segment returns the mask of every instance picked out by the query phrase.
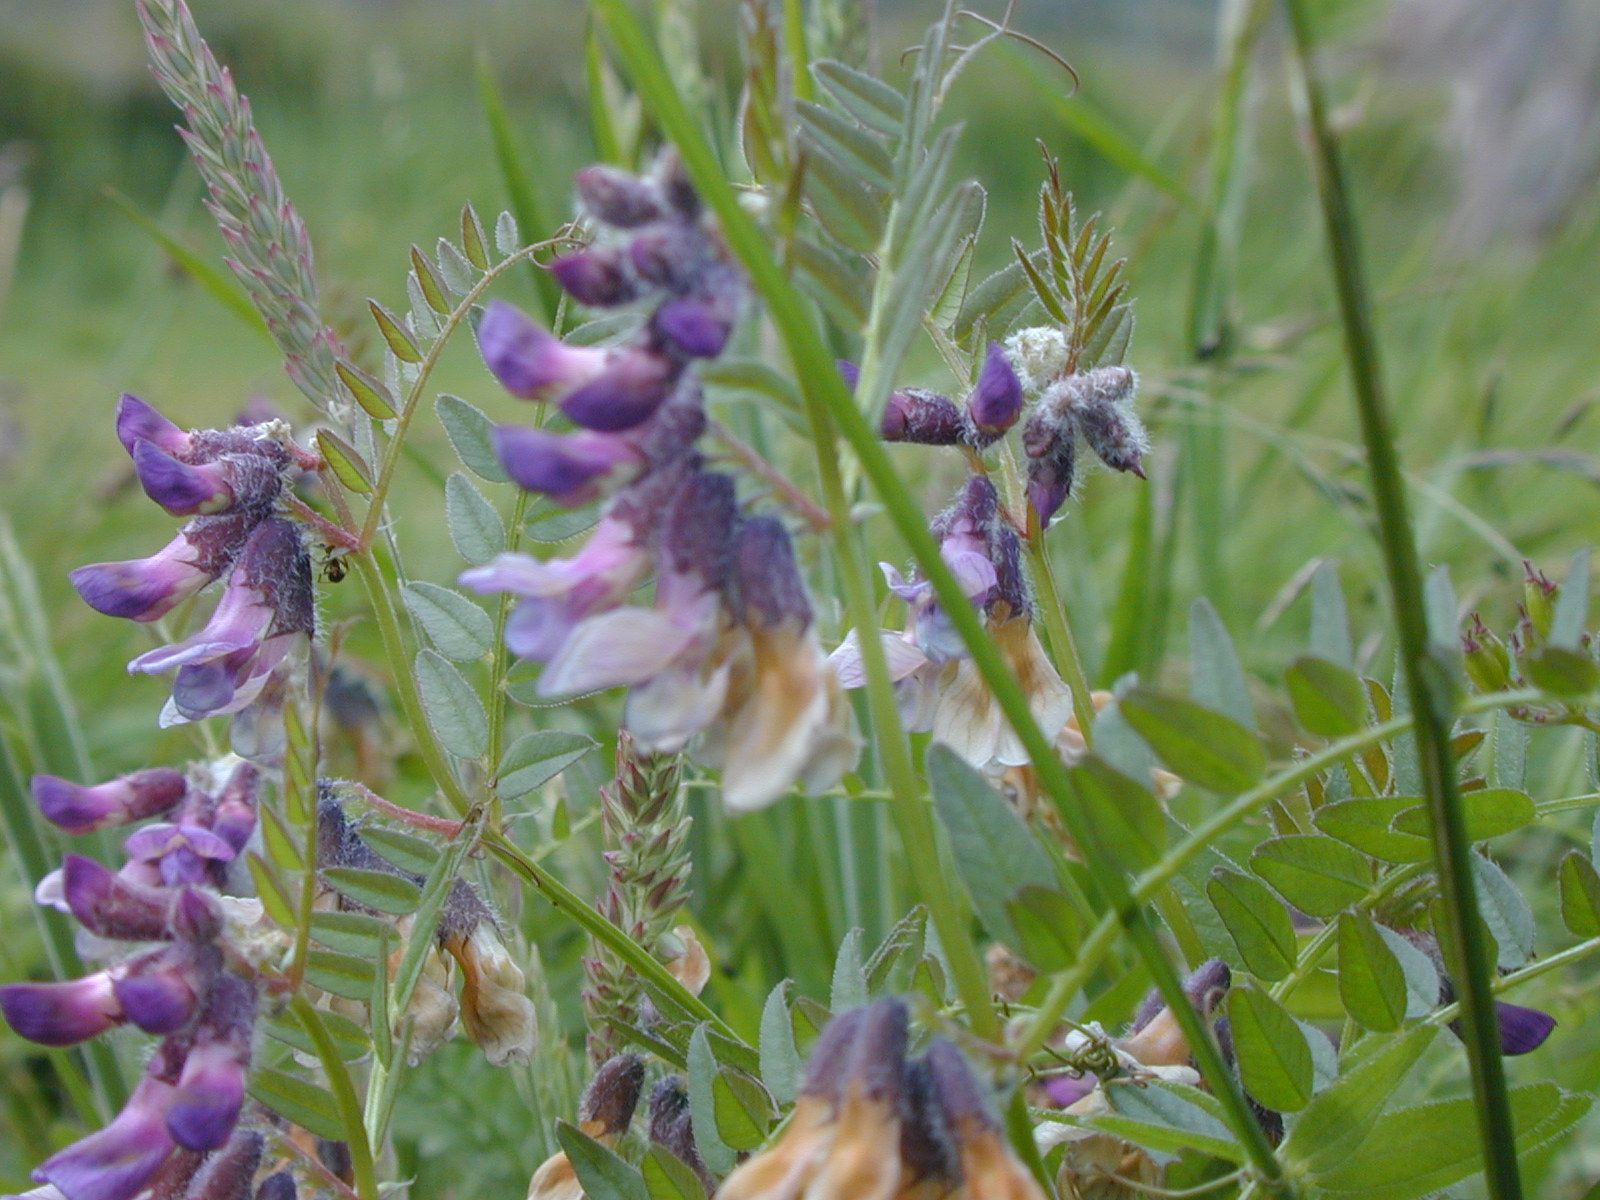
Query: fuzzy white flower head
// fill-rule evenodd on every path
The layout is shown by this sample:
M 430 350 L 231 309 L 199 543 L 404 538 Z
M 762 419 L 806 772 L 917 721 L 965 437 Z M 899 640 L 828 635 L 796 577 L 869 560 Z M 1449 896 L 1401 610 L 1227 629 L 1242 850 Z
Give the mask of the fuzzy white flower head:
M 1047 326 L 1022 329 L 1012 334 L 1004 343 L 1008 356 L 1028 392 L 1037 394 L 1065 373 L 1069 356 L 1066 337 L 1059 328 Z

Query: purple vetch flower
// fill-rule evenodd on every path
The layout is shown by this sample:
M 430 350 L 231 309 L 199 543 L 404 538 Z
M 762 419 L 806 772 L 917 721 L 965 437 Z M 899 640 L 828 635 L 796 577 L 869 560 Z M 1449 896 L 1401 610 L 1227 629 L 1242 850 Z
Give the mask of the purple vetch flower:
M 207 996 L 192 1046 L 185 1058 L 165 1121 L 176 1143 L 190 1150 L 211 1150 L 226 1144 L 238 1120 L 245 1096 L 245 1081 L 251 1058 L 251 1039 L 256 1013 L 257 1000 L 255 986 L 234 974 L 219 973 Z
M 738 511 L 733 479 L 723 474 L 700 472 L 690 475 L 668 506 L 661 525 L 655 607 L 618 607 L 580 621 L 539 680 L 541 694 L 573 694 L 619 686 L 630 686 L 624 725 L 650 753 L 679 749 L 713 721 L 724 705 L 731 664 L 713 651 L 725 647 L 723 593 L 728 581 Z
M 625 347 L 607 354 L 603 368 L 591 378 L 562 397 L 559 402 L 562 412 L 575 424 L 587 429 L 605 433 L 616 433 L 636 428 L 652 417 L 667 399 L 677 382 L 679 369 L 673 361 L 647 348 Z
M 211 875 L 211 862 L 227 863 L 236 856 L 236 848 L 214 831 L 197 824 L 161 822 L 145 826 L 128 837 L 123 847 L 132 864 L 138 864 L 138 872 L 150 883 L 173 887 L 206 881 Z
M 18 1035 L 43 1046 L 70 1046 L 91 1039 L 117 1026 L 123 1019 L 122 1009 L 113 989 L 113 980 L 109 972 L 101 971 L 73 981 L 46 983 L 23 983 L 0 986 L 0 1012 Z
M 1076 438 L 1071 430 L 1056 427 L 1037 413 L 1029 421 L 1024 432 L 1024 445 L 1029 461 L 1026 489 L 1029 505 L 1037 516 L 1038 526 L 1043 531 L 1070 496 L 1075 482 L 1076 454 Z
M 212 582 L 226 568 L 227 560 L 219 561 L 185 531 L 149 558 L 92 564 L 74 569 L 68 577 L 81 598 L 95 610 L 106 615 L 146 622 L 157 620 Z
M 98 785 L 80 785 L 58 777 L 44 774 L 35 775 L 32 780 L 33 794 L 42 814 L 55 825 L 71 834 L 85 834 L 109 827 L 124 825 L 168 812 L 182 800 L 188 787 L 182 772 L 163 767 L 138 771 Z
M 1515 1056 L 1529 1053 L 1538 1048 L 1547 1040 L 1557 1023 L 1553 1015 L 1537 1009 L 1496 1001 L 1495 1012 L 1502 1051 L 1504 1055 Z
M 583 549 L 573 558 L 539 561 L 522 554 L 502 554 L 486 565 L 463 572 L 460 583 L 481 593 L 509 592 L 521 598 L 506 627 L 506 645 L 518 656 L 546 663 L 552 659 L 581 619 L 616 606 L 648 576 L 651 564 L 647 545 L 642 544 L 635 526 L 626 520 L 609 516 L 601 520 Z
M 1022 411 L 1023 397 L 1021 381 L 1000 344 L 990 341 L 984 364 L 974 389 L 967 402 L 967 413 L 978 436 L 977 440 L 980 446 L 990 445 L 1016 423 Z
M 798 784 L 812 791 L 832 786 L 855 762 L 860 748 L 852 735 L 838 677 L 823 656 L 817 640 L 812 608 L 786 529 L 772 517 L 756 517 L 743 522 L 734 541 L 731 586 L 737 597 L 736 613 L 747 645 L 732 669 L 724 712 L 703 743 L 700 755 L 721 768 L 724 803 L 738 812 L 768 806 Z
M 184 1194 L 186 1200 L 250 1200 L 255 1175 L 263 1160 L 265 1141 L 260 1133 L 247 1130 L 235 1132 L 219 1150 L 205 1157 Z M 258 1200 L 261 1192 L 254 1192 Z
M 613 307 L 630 303 L 641 295 L 640 282 L 633 270 L 630 256 L 623 246 L 593 247 L 557 258 L 550 265 L 550 270 L 562 288 L 578 302 L 589 307 Z
M 700 1154 L 694 1136 L 688 1093 L 682 1076 L 670 1075 L 660 1079 L 651 1092 L 648 1104 L 648 1138 L 651 1143 L 665 1148 L 693 1171 L 709 1196 L 715 1192 L 715 1183 Z
M 707 300 L 695 297 L 680 297 L 665 301 L 657 310 L 652 319 L 651 328 L 656 335 L 666 341 L 678 354 L 691 358 L 714 358 L 722 353 L 732 332 L 731 314 L 720 311 L 717 305 Z
M 598 376 L 606 364 L 607 352 L 601 349 L 568 346 L 513 306 L 500 300 L 489 303 L 477 328 L 479 347 L 485 363 L 504 388 L 519 399 L 545 399 L 558 392 L 579 387 Z
M 249 761 L 241 761 L 233 769 L 216 798 L 208 815 L 210 829 L 225 841 L 237 854 L 244 849 L 255 830 L 258 818 L 261 774 L 259 767 Z
M 129 672 L 151 674 L 177 670 L 171 701 L 162 716 L 162 725 L 182 723 L 212 715 L 237 712 L 255 699 L 278 664 L 313 633 L 315 620 L 311 564 L 298 526 L 281 518 L 267 518 L 251 532 L 236 560 L 222 599 L 208 624 L 190 639 L 145 653 L 129 663 Z
M 37 1182 L 53 1184 L 70 1200 L 131 1200 L 151 1181 L 175 1149 L 164 1120 L 175 1091 L 170 1084 L 147 1074 L 119 1115 L 109 1125 L 53 1155 L 32 1173 Z
M 570 434 L 558 434 L 539 429 L 503 425 L 496 428 L 494 436 L 498 459 L 512 481 L 526 490 L 543 493 L 561 507 L 578 507 L 598 498 L 606 484 L 630 478 L 645 464 L 642 454 L 629 440 L 618 436 L 583 430 Z
M 124 393 L 118 400 L 115 417 L 117 436 L 131 457 L 139 441 L 145 441 L 172 456 L 186 456 L 192 452 L 193 440 L 189 434 L 145 402 L 129 393 Z
M 636 228 L 662 219 L 667 215 L 661 190 L 654 181 L 640 178 L 618 168 L 601 164 L 597 164 L 581 169 L 575 176 L 576 191 L 583 205 L 597 220 L 607 225 L 624 229 Z
M 211 940 L 221 929 L 221 912 L 214 899 L 192 886 L 179 889 L 152 886 L 114 872 L 92 859 L 70 854 L 63 859 L 62 892 L 68 911 L 90 932 L 102 938 L 136 941 L 154 941 L 182 937 L 192 940 Z

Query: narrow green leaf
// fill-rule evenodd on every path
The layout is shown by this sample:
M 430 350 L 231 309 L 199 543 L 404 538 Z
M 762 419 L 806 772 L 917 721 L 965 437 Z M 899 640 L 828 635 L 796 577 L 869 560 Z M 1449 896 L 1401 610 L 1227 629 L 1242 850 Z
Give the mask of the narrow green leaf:
M 488 748 L 487 718 L 481 701 L 458 669 L 437 652 L 424 649 L 417 654 L 414 665 L 424 711 L 445 749 L 460 759 L 478 759 Z
M 360 830 L 360 838 L 383 858 L 402 871 L 419 876 L 428 876 L 442 855 L 435 844 L 423 838 L 382 825 L 366 824 Z
M 496 160 L 514 217 L 510 238 L 502 238 L 498 221 L 496 231 L 497 250 L 509 256 L 517 247 L 516 224 L 529 231 L 531 237 L 538 238 L 553 230 L 556 224 L 549 219 L 524 164 L 514 128 L 507 111 L 493 68 L 486 55 L 480 55 L 477 64 L 479 98 L 490 133 Z M 539 294 L 545 320 L 554 319 L 560 299 L 559 289 L 548 272 L 536 264 L 530 264 L 530 272 Z
M 296 928 L 297 922 L 295 905 L 290 901 L 288 891 L 278 873 L 261 855 L 253 853 L 248 856 L 247 865 L 266 914 L 282 928 L 292 930 Z
M 311 937 L 332 950 L 376 961 L 379 950 L 388 936 L 389 928 L 382 920 L 363 913 L 339 911 L 318 911 L 313 914 L 310 927 Z
M 489 266 L 485 231 L 480 218 L 473 205 L 468 202 L 463 205 L 461 216 L 461 245 L 464 255 L 471 264 L 480 271 L 486 271 Z
M 1064 893 L 1056 889 L 1030 884 L 1023 887 L 1006 903 L 1006 911 L 1019 940 L 1014 949 L 1039 972 L 1050 972 L 1068 969 L 1075 963 L 1083 937 L 1083 919 L 1078 910 Z
M 373 982 L 374 964 L 370 961 L 330 950 L 311 948 L 306 953 L 306 979 L 315 986 L 334 995 L 364 1004 L 370 998 Z
M 342 485 L 352 492 L 359 494 L 369 494 L 372 490 L 370 469 L 354 448 L 327 429 L 319 429 L 316 436 L 319 452 Z
M 901 133 L 905 117 L 905 98 L 890 85 L 875 77 L 833 60 L 821 60 L 814 64 L 812 70 L 817 80 L 834 100 L 853 117 L 862 124 L 892 137 Z
M 410 252 L 412 267 L 419 287 L 428 306 L 436 313 L 443 315 L 450 313 L 453 307 L 446 293 L 446 287 L 432 261 L 413 243 Z
M 1372 1040 L 1372 1051 L 1348 1066 L 1334 1085 L 1317 1094 L 1295 1122 L 1282 1149 L 1284 1159 L 1312 1170 L 1338 1163 L 1363 1141 L 1400 1085 L 1431 1044 L 1439 1029 L 1424 1023 L 1392 1039 Z
M 820 149 L 834 153 L 849 167 L 860 181 L 877 190 L 887 192 L 893 185 L 893 164 L 882 142 L 875 136 L 836 112 L 818 105 L 800 101 L 796 106 L 802 129 L 812 144 L 813 152 Z
M 507 749 L 497 774 L 496 790 L 502 799 L 509 801 L 527 796 L 593 750 L 597 743 L 583 733 L 555 730 L 540 730 L 522 736 Z
M 957 871 L 966 886 L 980 920 L 993 937 L 1015 947 L 1018 941 L 1005 904 L 1028 884 L 1052 889 L 1057 881 L 1049 857 L 1011 807 L 979 773 L 946 746 L 935 743 L 927 753 L 927 770 L 936 810 L 948 834 Z
M 1337 930 L 1339 994 L 1346 1010 L 1359 1024 L 1377 1032 L 1389 1032 L 1398 1028 L 1407 1011 L 1407 990 L 1405 976 L 1399 962 L 1369 916 L 1358 912 L 1344 912 L 1338 918 Z
M 1258 737 L 1235 720 L 1187 699 L 1165 695 L 1143 687 L 1134 689 L 1120 700 L 1121 713 L 1170 769 L 1184 779 L 1206 789 L 1226 795 L 1245 791 L 1259 780 L 1266 767 L 1266 753 Z
M 1310 650 L 1311 654 L 1353 670 L 1354 657 L 1346 605 L 1335 560 L 1327 559 L 1318 566 L 1311 578 L 1312 608 Z
M 1589 604 L 1590 549 L 1585 547 L 1575 553 L 1559 590 L 1548 639 L 1551 645 L 1570 650 L 1579 650 L 1587 621 Z
M 1310 1048 L 1302 1029 L 1283 1007 L 1251 982 L 1231 989 L 1226 1003 L 1242 1083 L 1261 1105 L 1280 1112 L 1297 1112 L 1310 1102 L 1313 1092 L 1313 1062 Z
M 695 1171 L 660 1143 L 652 1143 L 641 1161 L 640 1172 L 651 1200 L 706 1200 L 705 1189 Z
M 436 412 L 438 419 L 462 464 L 480 478 L 490 482 L 506 482 L 508 478 L 498 459 L 494 441 L 494 424 L 480 409 L 453 395 L 441 394 L 436 401 Z
M 1525 827 L 1537 818 L 1535 803 L 1527 793 L 1513 789 L 1495 788 L 1463 792 L 1461 796 L 1463 814 L 1469 840 L 1482 841 L 1498 837 Z M 1422 838 L 1429 837 L 1430 823 L 1428 814 L 1420 799 L 1412 798 L 1411 805 L 1395 816 L 1392 826 L 1396 831 Z
M 720 1176 L 730 1171 L 736 1161 L 734 1150 L 725 1142 L 718 1128 L 718 1114 L 714 1087 L 718 1066 L 707 1038 L 707 1025 L 698 1025 L 690 1039 L 687 1056 L 687 1079 L 692 1127 L 696 1146 L 710 1171 Z
M 1503 970 L 1511 970 L 1523 965 L 1532 957 L 1535 929 L 1533 914 L 1525 897 L 1501 868 L 1483 854 L 1474 853 L 1470 856 L 1477 886 L 1481 916 L 1498 948 L 1498 965 Z
M 1326 738 L 1340 738 L 1357 732 L 1365 726 L 1367 718 L 1367 699 L 1365 686 L 1355 673 L 1329 660 L 1305 655 L 1295 660 L 1286 672 L 1285 683 L 1298 720 L 1309 733 Z
M 249 1076 L 248 1089 L 251 1096 L 263 1105 L 316 1136 L 341 1141 L 345 1136 L 344 1126 L 333 1098 L 327 1091 L 287 1072 L 273 1068 L 258 1068 Z
M 763 1007 L 758 1048 L 762 1080 L 774 1097 L 783 1105 L 792 1102 L 798 1093 L 801 1077 L 802 1065 L 794 1038 L 793 1026 L 786 999 L 789 983 L 785 981 L 772 988 Z
M 1558 872 L 1561 915 L 1565 926 L 1575 937 L 1586 938 L 1600 936 L 1600 874 L 1591 861 L 1581 850 L 1570 850 L 1562 860 Z
M 329 867 L 322 871 L 322 877 L 346 898 L 369 908 L 392 915 L 404 915 L 414 912 L 420 899 L 420 890 L 414 882 L 399 875 L 371 869 L 350 867 Z
M 370 1054 L 372 1046 L 365 1030 L 352 1019 L 331 1011 L 324 1011 L 322 1015 L 325 1028 L 338 1048 L 341 1059 L 346 1062 L 356 1062 Z M 315 1044 L 290 1012 L 262 1018 L 260 1028 L 270 1037 L 307 1055 L 316 1055 Z
M 1431 957 L 1415 946 L 1398 932 L 1383 925 L 1377 925 L 1376 929 L 1401 967 L 1405 982 L 1407 996 L 1405 1016 L 1409 1019 L 1421 1017 L 1434 1009 L 1439 1004 L 1440 984 L 1438 971 Z
M 1324 804 L 1314 814 L 1313 821 L 1321 831 L 1362 852 L 1383 861 L 1397 863 L 1418 863 L 1428 861 L 1432 848 L 1426 837 L 1393 828 L 1396 818 L 1422 802 L 1417 796 L 1396 796 L 1391 797 L 1365 797 Z
M 1220 1104 L 1213 1097 L 1195 1087 L 1163 1080 L 1137 1081 L 1113 1079 L 1104 1086 L 1110 1114 L 1096 1116 L 1088 1123 L 1112 1135 L 1159 1152 L 1172 1153 L 1190 1149 L 1235 1162 L 1243 1161 L 1244 1152 L 1224 1121 Z
M 557 1121 L 556 1138 L 571 1164 L 587 1200 L 652 1200 L 640 1172 L 612 1151 L 566 1121 Z
M 409 581 L 402 587 L 402 596 L 407 608 L 441 654 L 454 661 L 465 662 L 479 660 L 493 648 L 494 622 L 480 606 L 464 594 L 439 585 L 423 581 Z
M 385 385 L 342 358 L 335 363 L 335 372 L 352 397 L 367 414 L 377 420 L 391 420 L 397 416 L 392 395 Z
M 1147 788 L 1093 753 L 1071 769 L 1084 812 L 1094 831 L 1094 844 L 1100 853 L 1113 855 L 1124 869 L 1136 873 L 1146 870 L 1159 860 L 1164 849 L 1167 825 L 1161 805 Z
M 1286 977 L 1297 961 L 1297 945 L 1291 917 L 1284 906 L 1263 884 L 1251 876 L 1220 867 L 1214 870 L 1206 886 L 1207 897 L 1217 910 L 1247 969 L 1264 980 L 1275 981 Z
M 496 511 L 466 476 L 458 472 L 447 478 L 445 493 L 447 526 L 452 540 L 461 556 L 470 564 L 480 566 L 488 562 L 505 549 L 506 537 L 504 524 Z
M 841 941 L 834 966 L 830 996 L 830 1007 L 837 1013 L 863 1006 L 868 1000 L 867 980 L 861 957 L 862 930 L 858 928 L 851 928 Z
M 1342 843 L 1320 835 L 1290 835 L 1266 840 L 1256 847 L 1251 856 L 1251 868 L 1292 905 L 1313 916 L 1328 919 L 1365 896 L 1372 883 L 1372 873 L 1367 861 L 1361 854 Z
M 1189 612 L 1190 654 L 1192 662 L 1191 691 L 1194 700 L 1208 708 L 1225 714 L 1245 728 L 1253 731 L 1258 728 L 1244 673 L 1234 644 L 1220 616 L 1209 600 L 1202 597 L 1195 600 Z
M 409 330 L 391 311 L 375 300 L 369 300 L 369 309 L 379 329 L 381 335 L 397 359 L 408 364 L 420 363 L 423 356 Z

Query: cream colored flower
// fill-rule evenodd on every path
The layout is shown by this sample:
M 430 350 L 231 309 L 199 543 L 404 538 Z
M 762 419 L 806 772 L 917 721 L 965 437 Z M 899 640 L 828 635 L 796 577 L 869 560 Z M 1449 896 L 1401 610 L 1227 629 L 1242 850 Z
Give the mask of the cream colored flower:
M 470 1035 L 493 1065 L 530 1061 L 536 1043 L 537 1031 L 535 1008 L 527 996 L 525 976 L 510 956 L 491 920 L 480 921 L 469 934 L 445 938 L 445 948 L 456 960 L 462 971 L 461 1017 Z
M 679 951 L 666 961 L 667 970 L 692 994 L 698 996 L 709 980 L 711 972 L 709 956 L 693 929 L 686 925 L 678 925 L 671 930 L 671 937 L 677 942 Z

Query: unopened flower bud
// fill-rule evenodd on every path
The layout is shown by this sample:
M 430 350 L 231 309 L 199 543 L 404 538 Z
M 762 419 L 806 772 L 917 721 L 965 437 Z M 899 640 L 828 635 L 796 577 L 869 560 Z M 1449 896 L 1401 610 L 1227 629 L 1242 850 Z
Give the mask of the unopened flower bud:
M 1553 620 L 1556 600 L 1559 590 L 1558 586 L 1528 560 L 1524 560 L 1524 590 L 1523 609 L 1539 643 L 1549 636 Z
M 969 435 L 969 425 L 961 410 L 947 397 L 921 389 L 906 389 L 890 393 L 880 424 L 880 436 L 887 442 L 903 442 L 924 445 L 956 445 Z
M 488 305 L 477 329 L 479 347 L 486 365 L 508 392 L 521 399 L 542 399 L 560 391 L 579 387 L 598 376 L 606 364 L 607 352 L 592 347 L 570 347 L 513 306 L 497 300 Z
M 287 1171 L 278 1171 L 266 1177 L 256 1189 L 254 1200 L 298 1200 L 297 1186 L 292 1174 Z
M 579 303 L 592 308 L 614 307 L 630 303 L 640 296 L 638 282 L 628 267 L 623 249 L 609 246 L 588 249 L 560 257 L 551 263 L 550 270 L 562 288 Z
M 660 354 L 637 348 L 626 348 L 608 355 L 603 369 L 559 400 L 562 412 L 575 424 L 587 429 L 607 433 L 617 433 L 635 428 L 653 416 L 667 398 L 677 380 L 677 367 Z
M 1510 655 L 1503 641 L 1483 623 L 1479 614 L 1473 613 L 1473 626 L 1462 638 L 1465 668 L 1474 685 L 1482 692 L 1492 692 L 1509 688 L 1512 684 Z
M 585 208 L 601 223 L 617 228 L 634 228 L 663 218 L 665 214 L 659 190 L 651 183 L 612 166 L 597 164 L 581 169 L 574 178 L 578 195 Z
M 137 476 L 146 495 L 171 514 L 180 516 L 215 513 L 229 507 L 234 502 L 234 493 L 222 467 L 213 463 L 193 465 L 182 462 L 150 441 L 141 439 L 133 446 L 132 455 Z
M 115 419 L 118 438 L 130 455 L 134 454 L 137 443 L 142 440 L 148 442 L 170 455 L 183 455 L 191 448 L 191 435 L 172 422 L 147 403 L 126 392 L 119 398 Z
M 1070 496 L 1075 482 L 1076 456 L 1076 442 L 1071 430 L 1053 430 L 1042 434 L 1030 418 L 1025 444 L 1030 456 L 1026 488 L 1029 505 L 1037 514 L 1040 528 L 1047 528 L 1052 518 Z M 1032 434 L 1039 434 L 1033 438 L 1027 438 Z
M 167 1117 L 168 1130 L 179 1145 L 196 1150 L 214 1149 L 226 1143 L 237 1124 L 245 1094 L 245 1081 L 251 1058 L 251 1039 L 256 1013 L 255 986 L 236 975 L 220 973 L 206 1000 L 196 1039 L 183 1064 Z
M 584 430 L 565 435 L 513 425 L 496 426 L 494 440 L 498 459 L 512 480 L 526 490 L 543 493 L 560 506 L 575 507 L 589 502 L 599 496 L 603 484 L 614 478 L 627 478 L 643 464 L 643 458 L 633 446 L 617 436 Z
M 254 1176 L 262 1161 L 264 1150 L 264 1139 L 260 1133 L 253 1131 L 237 1131 L 221 1149 L 205 1158 L 185 1194 L 185 1200 L 250 1200 Z
M 654 286 L 682 293 L 691 287 L 706 265 L 706 249 L 704 239 L 689 228 L 677 225 L 655 226 L 642 231 L 633 237 L 628 246 L 629 261 L 640 279 Z
M 1022 384 L 1000 343 L 991 342 L 975 388 L 967 403 L 968 413 L 983 445 L 998 438 L 1015 423 L 1021 414 L 1023 402 Z
M 117 1001 L 111 975 L 103 971 L 68 982 L 10 984 L 0 987 L 0 1012 L 18 1036 L 45 1046 L 70 1046 L 93 1038 L 116 1026 L 123 1018 L 121 1005 Z
M 811 605 L 795 559 L 791 539 L 780 521 L 770 517 L 758 517 L 745 522 L 737 535 L 734 552 L 735 574 L 745 622 L 771 628 L 789 622 L 804 628 L 810 625 L 812 618 Z
M 694 1171 L 709 1195 L 714 1189 L 714 1182 L 698 1150 L 694 1137 L 688 1094 L 681 1076 L 670 1075 L 660 1080 L 650 1094 L 648 1134 L 650 1142 L 663 1147 Z
M 715 358 L 723 352 L 731 333 L 731 322 L 710 302 L 694 297 L 680 297 L 665 301 L 652 316 L 651 326 L 656 335 L 678 354 L 690 358 Z
M 636 1054 L 618 1054 L 607 1060 L 596 1071 L 579 1105 L 579 1118 L 584 1132 L 598 1139 L 609 1139 L 613 1143 L 628 1129 L 641 1094 L 645 1073 L 645 1063 Z
M 114 826 L 123 825 L 168 812 L 182 799 L 188 787 L 182 772 L 163 767 L 139 771 L 99 785 L 85 786 L 54 776 L 42 774 L 33 776 L 32 789 L 42 815 L 68 833 L 83 834 Z

